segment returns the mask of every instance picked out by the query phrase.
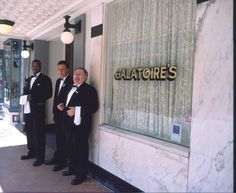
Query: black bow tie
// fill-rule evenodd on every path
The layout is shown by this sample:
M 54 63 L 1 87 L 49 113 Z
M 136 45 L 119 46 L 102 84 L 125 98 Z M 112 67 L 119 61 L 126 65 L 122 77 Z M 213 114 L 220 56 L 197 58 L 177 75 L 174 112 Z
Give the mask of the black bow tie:
M 74 85 L 71 87 L 78 88 L 78 86 L 76 85 Z
M 30 77 L 34 78 L 32 77 L 37 77 L 37 75 L 33 75 Z

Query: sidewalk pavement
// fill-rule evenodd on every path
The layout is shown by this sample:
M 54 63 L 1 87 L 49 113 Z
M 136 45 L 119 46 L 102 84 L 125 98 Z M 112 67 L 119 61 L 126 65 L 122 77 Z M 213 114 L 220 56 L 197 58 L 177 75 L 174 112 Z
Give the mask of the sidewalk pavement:
M 0 120 L 0 192 L 52 192 L 56 193 L 63 192 L 88 192 L 92 193 L 99 192 L 113 192 L 89 176 L 86 181 L 82 184 L 73 186 L 70 183 L 74 176 L 67 176 L 69 177 L 62 176 L 62 171 L 54 172 L 52 170 L 52 166 L 43 165 L 38 167 L 33 167 L 32 164 L 34 160 L 33 159 L 27 160 L 20 160 L 21 155 L 27 153 L 26 138 L 20 131 L 3 120 Z M 47 146 L 46 149 L 46 159 L 48 159 L 52 156 L 53 150 Z

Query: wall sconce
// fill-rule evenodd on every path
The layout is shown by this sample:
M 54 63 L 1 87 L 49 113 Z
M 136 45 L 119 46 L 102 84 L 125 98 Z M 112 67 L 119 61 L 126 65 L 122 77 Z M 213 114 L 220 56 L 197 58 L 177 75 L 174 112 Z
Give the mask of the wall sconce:
M 67 16 L 64 16 L 65 21 L 64 28 L 65 28 L 62 34 L 61 35 L 61 40 L 63 43 L 68 44 L 72 43 L 74 38 L 72 33 L 69 28 L 75 28 L 75 32 L 77 33 L 81 32 L 81 20 L 80 20 L 75 24 L 70 24 L 69 21 L 70 16 L 69 15 L 65 15 Z
M 0 19 L 0 33 L 8 33 L 12 30 L 13 26 L 15 23 L 15 22 L 5 19 Z
M 31 45 L 26 45 L 26 40 L 24 40 L 23 43 L 23 49 L 21 53 L 21 56 L 24 58 L 28 58 L 30 54 L 28 50 L 27 49 L 27 48 L 31 48 L 33 51 L 34 46 L 33 42 Z

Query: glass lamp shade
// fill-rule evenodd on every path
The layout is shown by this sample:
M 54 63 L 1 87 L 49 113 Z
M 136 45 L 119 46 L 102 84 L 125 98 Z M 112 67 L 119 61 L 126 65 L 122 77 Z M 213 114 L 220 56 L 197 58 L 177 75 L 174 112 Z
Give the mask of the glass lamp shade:
M 29 56 L 30 55 L 28 50 L 22 50 L 21 55 L 23 58 L 28 58 Z
M 8 33 L 12 30 L 13 26 L 5 24 L 0 24 L 0 33 Z
M 11 31 L 13 27 L 13 25 L 16 23 L 10 20 L 4 19 L 0 19 L 0 33 L 7 33 Z
M 74 38 L 72 33 L 69 31 L 64 31 L 61 35 L 61 41 L 66 44 L 71 44 L 72 43 Z

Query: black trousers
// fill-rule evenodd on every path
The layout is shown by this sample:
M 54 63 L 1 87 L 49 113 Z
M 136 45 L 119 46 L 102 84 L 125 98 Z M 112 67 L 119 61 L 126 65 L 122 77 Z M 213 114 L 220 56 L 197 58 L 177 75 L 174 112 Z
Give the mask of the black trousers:
M 68 151 L 69 165 L 69 170 L 75 172 L 77 177 L 85 177 L 87 174 L 88 168 L 89 148 L 88 140 L 89 136 L 89 128 L 84 127 L 80 126 L 79 127 L 77 126 L 78 127 L 67 128 L 67 136 L 66 138 Z
M 67 159 L 66 142 L 65 133 L 64 124 L 63 113 L 62 113 L 59 112 L 54 114 L 54 118 L 56 130 L 56 151 L 54 153 L 53 159 L 55 160 L 57 164 L 63 165 L 66 164 Z
M 45 153 L 45 118 L 40 116 L 34 116 L 30 113 L 31 114 L 24 114 L 25 122 L 25 128 L 27 139 L 27 146 L 29 150 L 28 154 L 30 155 L 34 155 L 37 161 L 44 161 Z

